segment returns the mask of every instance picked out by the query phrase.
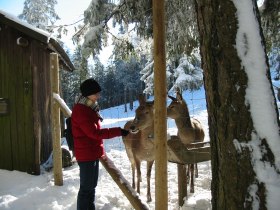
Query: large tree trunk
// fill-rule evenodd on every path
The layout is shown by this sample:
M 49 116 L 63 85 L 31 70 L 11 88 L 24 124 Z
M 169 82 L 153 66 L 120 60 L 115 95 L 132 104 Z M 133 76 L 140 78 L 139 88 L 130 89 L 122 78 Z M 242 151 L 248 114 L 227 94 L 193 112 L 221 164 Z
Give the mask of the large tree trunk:
M 208 113 L 209 117 L 209 132 L 211 141 L 212 159 L 212 210 L 229 210 L 252 209 L 252 202 L 248 191 L 253 184 L 257 185 L 256 193 L 259 197 L 260 209 L 266 209 L 266 201 L 265 186 L 256 179 L 256 175 L 251 162 L 251 154 L 248 148 L 242 146 L 242 152 L 238 151 L 234 145 L 234 140 L 246 143 L 251 140 L 253 131 L 255 130 L 252 120 L 251 114 L 245 100 L 245 92 L 248 85 L 248 78 L 239 58 L 236 49 L 236 41 L 237 27 L 236 8 L 231 0 L 195 0 L 198 19 L 200 38 L 202 61 L 202 67 L 204 71 L 204 78 Z M 264 138 L 261 145 L 266 148 L 268 152 L 264 159 L 269 162 L 273 163 L 274 158 Z M 269 74 L 267 69 L 267 76 Z

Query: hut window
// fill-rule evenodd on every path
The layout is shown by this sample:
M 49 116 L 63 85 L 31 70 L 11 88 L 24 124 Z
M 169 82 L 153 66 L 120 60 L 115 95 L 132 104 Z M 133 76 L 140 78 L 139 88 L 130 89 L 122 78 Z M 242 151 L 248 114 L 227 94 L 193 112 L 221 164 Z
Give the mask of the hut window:
M 22 37 L 19 37 L 17 40 L 17 45 L 24 47 L 27 47 L 29 43 L 28 40 Z

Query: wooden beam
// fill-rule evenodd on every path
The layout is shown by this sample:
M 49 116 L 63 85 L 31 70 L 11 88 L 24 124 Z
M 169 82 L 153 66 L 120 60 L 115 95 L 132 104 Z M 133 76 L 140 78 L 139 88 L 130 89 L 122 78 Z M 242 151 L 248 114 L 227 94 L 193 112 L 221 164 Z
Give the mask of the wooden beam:
M 56 102 L 52 96 L 51 98 L 51 102 L 52 108 L 51 108 L 52 130 L 53 152 L 53 165 L 54 179 L 55 185 L 60 186 L 64 185 L 63 184 L 62 165 L 62 157 L 61 144 L 60 115 L 60 111 L 59 106 Z M 59 64 L 58 55 L 55 53 L 51 53 L 50 56 L 51 78 L 51 82 L 52 92 L 58 94 L 59 92 Z
M 178 164 L 177 165 L 178 182 L 178 197 L 179 201 L 178 202 L 180 207 L 182 207 L 184 203 L 184 198 L 187 197 L 187 178 L 186 165 Z
M 71 117 L 72 113 L 72 112 L 65 102 L 59 95 L 54 93 L 53 96 L 54 99 L 57 103 L 61 111 L 63 112 L 64 116 L 68 118 L 69 117 Z
M 170 138 L 172 139 L 167 142 L 168 146 L 167 149 L 168 157 L 168 161 L 171 162 L 182 164 L 192 164 L 201 162 L 208 161 L 211 159 L 211 153 L 210 142 L 203 142 L 190 144 L 186 145 L 181 142 L 177 136 L 173 136 Z
M 116 183 L 130 202 L 134 209 L 139 210 L 149 210 L 149 208 L 147 204 L 141 201 L 141 200 L 137 192 L 131 187 L 129 182 L 125 179 L 121 172 L 116 168 L 114 164 L 107 156 L 104 156 L 100 158 L 100 162 L 101 162 L 103 166 L 111 176 Z
M 166 76 L 165 35 L 165 12 L 164 14 L 165 7 L 164 0 L 153 0 L 153 26 L 154 48 L 154 85 L 155 89 L 154 93 L 155 97 L 154 131 L 155 143 L 155 210 L 168 210 L 168 202 L 167 179 L 167 134 L 166 111 L 166 98 L 167 94 L 166 89 Z

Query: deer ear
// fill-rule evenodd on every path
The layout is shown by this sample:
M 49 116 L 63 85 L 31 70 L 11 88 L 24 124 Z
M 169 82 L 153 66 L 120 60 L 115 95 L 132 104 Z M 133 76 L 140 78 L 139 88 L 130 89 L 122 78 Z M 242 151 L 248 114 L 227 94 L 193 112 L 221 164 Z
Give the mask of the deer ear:
M 176 98 L 178 101 L 182 101 L 183 97 L 182 99 L 181 91 L 179 87 L 176 87 L 175 91 L 176 93 Z
M 141 105 L 143 105 L 146 101 L 145 96 L 143 94 L 139 94 L 139 98 L 138 98 L 140 106 Z
M 179 87 L 177 86 L 175 89 L 176 94 L 177 92 L 180 93 L 181 91 Z
M 168 96 L 172 101 L 176 101 L 178 100 L 174 97 L 169 95 Z
M 176 92 L 176 98 L 178 101 L 182 101 L 183 100 L 182 96 L 180 92 Z

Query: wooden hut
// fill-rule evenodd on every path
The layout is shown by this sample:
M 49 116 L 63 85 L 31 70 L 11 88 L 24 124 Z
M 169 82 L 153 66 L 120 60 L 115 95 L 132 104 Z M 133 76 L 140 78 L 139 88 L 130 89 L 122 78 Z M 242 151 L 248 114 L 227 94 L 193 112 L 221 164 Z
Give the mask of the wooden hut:
M 56 52 L 59 55 L 60 65 L 64 70 L 73 71 L 74 67 L 69 58 L 63 49 L 55 39 L 51 38 L 49 34 L 41 30 L 35 28 L 0 10 L 0 146 L 0 169 L 15 170 L 21 171 L 36 175 L 40 174 L 40 164 L 47 160 L 52 150 L 51 117 L 51 99 L 53 96 L 51 91 L 50 70 L 50 53 Z

